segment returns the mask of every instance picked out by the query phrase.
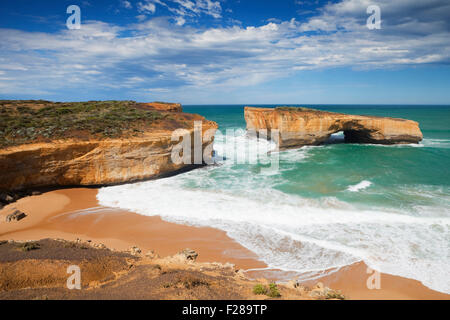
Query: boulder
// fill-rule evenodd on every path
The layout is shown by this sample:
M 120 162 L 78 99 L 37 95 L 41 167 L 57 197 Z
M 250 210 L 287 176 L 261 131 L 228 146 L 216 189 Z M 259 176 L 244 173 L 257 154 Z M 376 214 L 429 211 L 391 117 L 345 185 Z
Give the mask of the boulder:
M 324 288 L 324 286 L 322 282 L 318 282 L 313 289 L 323 290 Z
M 185 260 L 195 261 L 197 259 L 198 255 L 199 254 L 195 251 L 191 249 L 187 248 L 188 249 L 185 249 L 178 253 L 182 256 L 186 259 Z
M 14 198 L 10 195 L 6 193 L 0 193 L 0 202 L 7 203 L 13 202 L 14 200 Z
M 333 290 L 329 288 L 324 286 L 323 283 L 319 282 L 313 288 L 309 293 L 309 296 L 316 299 L 336 299 L 341 300 L 345 299 L 344 295 L 338 290 Z
M 106 249 L 107 248 L 104 244 L 100 243 L 96 244 L 94 244 L 94 247 L 100 249 Z
M 247 277 L 244 270 L 242 269 L 238 269 L 237 271 L 236 269 L 236 274 L 239 278 L 246 279 L 247 279 Z
M 142 252 L 140 248 L 136 246 L 132 246 L 134 247 L 130 248 L 130 253 L 133 255 L 140 255 Z
M 25 213 L 18 210 L 16 210 L 12 213 L 7 215 L 6 218 L 6 222 L 19 221 L 26 217 L 27 215 Z
M 152 259 L 157 259 L 161 257 L 153 250 L 149 250 L 151 251 L 148 251 L 145 255 L 147 258 Z

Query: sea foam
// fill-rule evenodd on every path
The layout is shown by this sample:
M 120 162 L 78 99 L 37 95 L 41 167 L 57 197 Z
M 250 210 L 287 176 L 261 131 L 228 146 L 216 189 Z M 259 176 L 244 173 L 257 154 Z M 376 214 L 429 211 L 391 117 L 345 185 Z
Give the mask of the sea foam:
M 361 190 L 365 189 L 372 185 L 373 184 L 369 181 L 365 180 L 355 185 L 350 186 L 346 189 L 349 191 L 353 192 L 357 192 Z
M 196 171 L 179 176 L 141 183 L 103 188 L 97 193 L 100 204 L 129 210 L 148 216 L 158 215 L 168 221 L 197 226 L 210 226 L 226 231 L 229 236 L 254 252 L 271 267 L 300 272 L 318 271 L 347 265 L 362 260 L 373 268 L 385 272 L 419 280 L 431 288 L 444 292 L 450 293 L 449 252 L 448 248 L 450 219 L 446 217 L 433 218 L 429 216 L 425 218 L 387 212 L 350 209 L 348 204 L 331 199 L 333 206 L 320 202 L 261 188 L 239 192 L 232 190 L 227 191 L 188 187 Z
M 434 215 L 432 209 L 427 216 L 413 215 L 406 211 L 379 208 L 375 209 L 361 208 L 331 196 L 315 199 L 282 192 L 276 189 L 283 176 L 278 175 L 269 177 L 259 174 L 242 174 L 232 159 L 221 161 L 221 166 L 209 166 L 172 177 L 151 181 L 103 188 L 99 190 L 97 197 L 101 205 L 129 210 L 147 216 L 160 216 L 167 221 L 196 226 L 208 226 L 223 230 L 232 238 L 259 256 L 269 267 L 306 274 L 337 268 L 362 260 L 372 268 L 384 272 L 418 280 L 434 290 L 450 293 L 450 212 L 447 207 L 442 208 L 439 215 Z M 280 161 L 303 161 L 308 158 L 310 151 L 321 147 L 280 152 Z M 217 155 L 223 155 L 225 148 L 224 139 L 219 137 L 214 144 Z M 265 154 L 273 147 L 268 142 L 260 141 L 262 148 L 256 148 L 253 152 Z M 370 187 L 371 181 L 365 180 L 348 188 L 357 191 Z M 231 138 L 245 143 L 255 144 L 254 140 L 241 136 Z

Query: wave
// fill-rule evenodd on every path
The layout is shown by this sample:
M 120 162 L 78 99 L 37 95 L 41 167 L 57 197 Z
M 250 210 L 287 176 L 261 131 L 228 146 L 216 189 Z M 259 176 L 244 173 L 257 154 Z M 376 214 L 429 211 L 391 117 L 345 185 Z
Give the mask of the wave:
M 421 143 L 424 147 L 439 148 L 447 149 L 450 148 L 450 140 L 448 139 L 430 139 L 426 138 L 428 139 L 423 139 L 423 141 Z
M 420 142 L 419 143 L 403 144 L 386 145 L 380 144 L 358 144 L 363 146 L 366 145 L 382 147 L 395 148 L 406 148 L 410 147 L 419 148 L 443 148 L 445 149 L 450 148 L 450 140 L 446 139 L 433 139 L 425 138 Z
M 353 192 L 357 192 L 361 190 L 365 189 L 372 185 L 372 182 L 365 180 L 364 180 L 359 183 L 355 185 L 349 186 L 347 189 L 348 191 Z
M 248 157 L 263 156 L 273 151 L 274 144 L 265 140 L 248 137 L 242 134 L 226 138 L 222 136 L 216 137 L 214 148 L 221 165 L 206 167 L 165 179 L 103 188 L 99 190 L 97 197 L 101 205 L 129 210 L 147 216 L 160 216 L 167 221 L 196 226 L 207 226 L 224 230 L 229 236 L 254 253 L 271 268 L 302 273 L 304 275 L 333 270 L 362 260 L 372 269 L 421 281 L 424 285 L 441 292 L 450 293 L 450 211 L 446 205 L 421 210 L 428 210 L 426 215 L 412 215 L 411 209 L 365 209 L 340 200 L 335 197 L 305 198 L 276 190 L 277 185 L 285 182 L 281 174 L 270 176 L 259 174 L 249 174 L 248 168 L 243 170 L 230 156 L 245 152 Z M 312 150 L 328 147 L 318 146 L 279 152 L 280 161 L 290 164 L 308 160 Z M 348 191 L 357 192 L 369 187 L 372 182 L 365 180 L 348 187 Z M 447 189 L 441 191 L 421 186 L 422 193 L 428 197 L 439 196 L 446 193 Z M 410 187 L 399 191 L 412 197 L 417 190 Z
M 192 180 L 201 179 L 205 173 L 191 172 L 182 175 L 159 180 L 127 185 L 102 188 L 97 196 L 101 205 L 125 209 L 149 216 L 158 215 L 167 221 L 198 226 L 210 226 L 226 231 L 228 235 L 255 253 L 266 263 L 273 268 L 303 272 L 308 272 L 339 267 L 363 260 L 372 268 L 380 271 L 415 279 L 436 290 L 450 293 L 449 247 L 449 235 L 450 219 L 446 217 L 417 217 L 385 211 L 360 210 L 336 199 L 326 201 L 306 199 L 298 196 L 285 194 L 272 189 L 260 188 L 251 188 L 236 190 L 221 190 L 197 187 L 192 188 Z

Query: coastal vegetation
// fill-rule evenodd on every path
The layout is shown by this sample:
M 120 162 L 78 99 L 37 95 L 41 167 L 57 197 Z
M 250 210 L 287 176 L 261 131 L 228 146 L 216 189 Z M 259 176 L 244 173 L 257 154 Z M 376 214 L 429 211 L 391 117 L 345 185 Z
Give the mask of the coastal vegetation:
M 20 250 L 25 252 L 33 250 L 36 250 L 40 248 L 40 247 L 39 243 L 35 242 L 27 242 L 20 244 L 20 247 L 19 245 Z
M 134 101 L 98 101 L 76 102 L 54 102 L 43 100 L 0 100 L 0 147 L 16 145 L 33 142 L 45 141 L 64 138 L 84 138 L 88 137 L 105 138 L 112 138 L 124 136 L 136 136 L 163 119 L 171 120 L 170 113 L 149 109 Z
M 267 286 L 260 284 L 256 284 L 253 288 L 253 293 L 257 295 L 266 295 L 269 297 L 274 298 L 281 297 L 281 295 L 276 284 L 275 283 L 271 283 Z
M 39 100 L 14 101 L 8 100 L 0 100 L 0 170 L 2 174 L 0 181 L 0 203 L 6 204 L 17 200 L 15 193 L 29 190 L 33 192 L 41 188 L 84 185 L 108 185 L 149 179 L 196 167 L 190 163 L 180 163 L 172 161 L 172 150 L 184 137 L 173 140 L 176 129 L 185 129 L 184 133 L 194 135 L 194 122 L 202 122 L 202 151 L 212 143 L 213 132 L 217 129 L 217 123 L 207 120 L 201 115 L 182 112 L 182 104 L 176 103 L 117 101 L 57 102 Z
M 275 109 L 281 111 L 319 111 L 314 109 L 303 107 L 285 106 L 284 106 L 280 106 L 275 108 Z
M 69 241 L 60 239 L 43 239 L 38 241 L 22 242 L 0 240 L 0 300 L 13 299 L 35 300 L 74 299 L 136 299 L 191 300 L 212 299 L 216 300 L 245 299 L 254 299 L 255 288 L 262 289 L 257 292 L 270 298 L 293 299 L 327 299 L 323 296 L 311 296 L 312 291 L 299 289 L 281 284 L 260 285 L 248 278 L 232 264 L 197 262 L 184 250 L 174 256 L 160 257 L 152 250 L 144 254 L 141 250 L 137 251 L 135 247 L 122 251 L 109 249 L 104 244 L 86 240 Z M 67 268 L 72 265 L 78 265 L 82 271 L 81 290 L 67 290 Z

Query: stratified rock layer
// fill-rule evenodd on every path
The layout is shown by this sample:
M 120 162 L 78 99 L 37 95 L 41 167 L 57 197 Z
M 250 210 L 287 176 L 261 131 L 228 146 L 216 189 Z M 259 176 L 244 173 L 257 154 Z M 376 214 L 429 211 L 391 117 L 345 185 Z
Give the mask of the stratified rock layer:
M 423 136 L 418 123 L 411 120 L 384 117 L 352 115 L 322 111 L 313 109 L 289 107 L 267 108 L 263 108 L 245 107 L 245 118 L 247 125 L 247 130 L 263 131 L 267 129 L 267 136 L 270 137 L 273 130 L 278 130 L 279 135 L 274 135 L 281 149 L 301 147 L 307 145 L 318 145 L 323 143 L 329 138 L 331 134 L 342 131 L 344 132 L 346 142 L 361 143 L 386 144 L 398 144 L 417 143 L 422 140 Z
M 143 107 L 147 107 L 150 109 L 159 111 L 176 112 L 182 112 L 182 105 L 178 103 L 174 103 L 156 102 L 152 102 L 150 103 L 141 103 L 140 105 Z
M 169 122 L 165 130 L 163 122 L 158 129 L 145 132 L 139 137 L 79 140 L 75 139 L 57 140 L 47 143 L 31 143 L 0 149 L 0 190 L 18 190 L 42 187 L 105 185 L 130 182 L 153 178 L 166 175 L 193 167 L 189 164 L 174 164 L 171 158 L 172 149 L 180 141 L 171 141 L 172 133 L 177 128 L 171 128 Z M 217 127 L 216 122 L 208 121 L 201 116 L 184 114 L 189 116 L 192 127 L 186 130 L 191 134 L 192 148 L 194 148 L 194 134 L 193 121 L 202 121 L 202 133 L 204 139 L 202 143 L 202 150 L 212 143 L 213 133 Z

